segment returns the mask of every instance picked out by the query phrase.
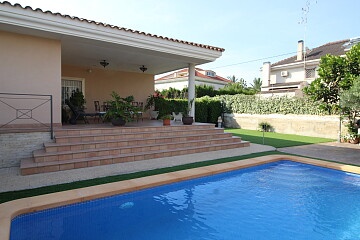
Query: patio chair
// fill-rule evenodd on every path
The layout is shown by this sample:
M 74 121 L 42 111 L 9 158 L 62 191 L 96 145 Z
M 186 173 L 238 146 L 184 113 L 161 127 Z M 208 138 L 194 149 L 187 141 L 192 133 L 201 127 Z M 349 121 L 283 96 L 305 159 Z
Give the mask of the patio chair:
M 132 105 L 136 107 L 137 109 L 137 111 L 133 112 L 132 113 L 134 120 L 136 117 L 137 122 L 138 122 L 140 118 L 143 122 L 143 102 L 132 102 Z
M 106 113 L 106 111 L 101 111 L 101 109 L 100 102 L 98 101 L 94 101 L 95 112 L 98 113 L 98 122 L 99 122 L 101 118 L 102 122 L 104 122 L 104 116 Z
M 72 104 L 71 103 L 67 98 L 65 101 L 65 102 L 69 107 L 72 113 L 72 115 L 71 120 L 70 120 L 72 124 L 76 124 L 76 121 L 80 118 L 82 117 L 85 123 L 85 124 L 89 124 L 87 117 L 94 117 L 98 116 L 99 118 L 99 113 L 87 113 L 83 110 L 79 110 Z
M 183 116 L 181 112 L 180 111 L 177 115 L 175 112 L 172 112 L 172 116 L 173 116 L 175 122 L 178 121 L 182 122 L 182 118 Z

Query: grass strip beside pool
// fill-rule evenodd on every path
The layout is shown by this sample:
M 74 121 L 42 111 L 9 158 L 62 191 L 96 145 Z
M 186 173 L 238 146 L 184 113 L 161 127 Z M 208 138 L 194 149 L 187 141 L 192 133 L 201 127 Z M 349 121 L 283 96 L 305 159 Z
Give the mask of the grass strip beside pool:
M 331 142 L 336 141 L 333 139 L 323 138 L 304 136 L 289 134 L 285 134 L 273 132 L 264 132 L 264 145 L 268 145 L 277 148 L 305 145 L 318 143 Z M 237 129 L 226 129 L 225 131 L 231 133 L 236 136 L 242 137 L 242 140 L 249 141 L 252 143 L 263 144 L 263 132 L 255 130 Z

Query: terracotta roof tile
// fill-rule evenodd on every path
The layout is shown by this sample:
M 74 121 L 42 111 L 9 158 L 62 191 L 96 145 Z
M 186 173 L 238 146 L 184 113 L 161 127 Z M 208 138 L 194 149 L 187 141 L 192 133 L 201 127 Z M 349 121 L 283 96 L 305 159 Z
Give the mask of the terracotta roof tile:
M 346 39 L 344 40 L 337 41 L 335 42 L 331 42 L 310 50 L 306 55 L 306 60 L 308 61 L 312 60 L 319 59 L 327 54 L 336 55 L 344 55 L 345 53 L 344 48 L 345 50 L 345 48 L 344 44 L 349 41 L 350 41 L 350 39 Z M 296 55 L 291 57 L 290 57 L 277 62 L 271 65 L 272 66 L 277 66 L 294 63 L 298 62 L 300 61 L 296 61 L 297 57 Z
M 23 7 L 23 6 L 17 3 L 13 5 L 9 2 L 5 1 L 4 2 L 0 2 L 0 5 L 8 5 L 16 8 L 18 7 L 23 9 L 27 9 L 31 10 L 35 12 L 40 12 L 46 14 L 50 14 L 56 16 L 60 16 L 64 18 L 70 18 L 70 19 L 82 22 L 87 22 L 91 24 L 101 25 L 105 27 L 108 27 L 117 29 L 123 31 L 134 33 L 151 37 L 180 43 L 193 46 L 212 50 L 217 51 L 223 52 L 226 50 L 223 48 L 221 48 L 213 46 L 207 45 L 191 42 L 160 36 L 154 34 L 146 33 L 141 31 L 120 27 L 113 25 L 108 24 L 85 19 L 68 15 L 66 15 L 58 13 L 54 13 L 50 11 L 43 11 L 43 10 L 39 8 L 33 9 L 32 7 L 28 6 Z

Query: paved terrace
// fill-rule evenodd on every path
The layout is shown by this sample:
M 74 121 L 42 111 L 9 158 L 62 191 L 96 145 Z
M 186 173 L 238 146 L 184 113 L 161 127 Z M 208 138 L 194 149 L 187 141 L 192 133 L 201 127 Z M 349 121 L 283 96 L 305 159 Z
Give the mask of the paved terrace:
M 19 167 L 8 168 L 0 169 L 1 182 L 0 187 L 0 192 L 4 192 L 18 190 L 35 188 L 45 186 L 71 182 L 96 178 L 123 174 L 168 167 L 203 161 L 235 156 L 245 155 L 258 152 L 263 152 L 275 150 L 274 147 L 256 144 L 251 144 L 250 147 L 246 147 L 235 149 L 215 151 L 204 153 L 200 153 L 169 157 L 130 162 L 115 164 L 69 170 L 31 175 L 24 176 L 20 175 Z
M 35 188 L 45 186 L 97 178 L 117 175 L 161 168 L 169 167 L 191 163 L 218 159 L 221 158 L 245 155 L 253 153 L 263 152 L 276 150 L 274 147 L 257 144 L 250 144 L 250 147 L 235 149 L 185 155 L 132 162 L 121 163 L 87 168 L 83 168 L 57 172 L 46 173 L 33 175 L 21 176 L 18 167 L 0 169 L 1 182 L 0 187 L 0 192 L 4 192 L 18 190 Z M 360 145 L 341 143 L 323 143 L 276 149 L 281 152 L 321 159 L 346 163 L 360 166 Z M 157 126 L 163 123 L 160 121 L 151 121 L 145 120 L 131 123 L 126 126 Z M 65 126 L 62 128 L 74 128 L 80 126 L 86 128 L 92 125 L 87 125 Z M 95 124 L 98 126 L 111 126 L 104 124 Z M 172 124 L 181 124 L 177 123 L 172 122 Z

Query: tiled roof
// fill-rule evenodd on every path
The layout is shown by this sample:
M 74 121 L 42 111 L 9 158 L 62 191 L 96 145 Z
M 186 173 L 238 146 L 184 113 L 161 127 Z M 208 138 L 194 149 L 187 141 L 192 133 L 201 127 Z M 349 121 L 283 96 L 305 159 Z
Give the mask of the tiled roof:
M 195 68 L 195 77 L 197 77 L 209 79 L 225 82 L 227 82 L 228 83 L 232 81 L 217 75 L 216 75 L 213 77 L 205 75 L 200 72 L 205 71 L 207 71 L 199 68 Z M 186 73 L 189 71 L 187 70 L 189 69 L 185 68 L 170 74 L 157 79 L 155 79 L 155 81 L 159 81 L 173 79 L 182 78 L 177 76 L 174 74 Z
M 46 14 L 50 14 L 56 16 L 60 16 L 64 18 L 68 18 L 73 20 L 76 21 L 85 22 L 96 25 L 100 25 L 104 27 L 115 29 L 117 29 L 121 31 L 130 32 L 136 34 L 144 35 L 150 37 L 167 40 L 173 42 L 175 42 L 189 45 L 202 48 L 223 52 L 225 51 L 225 49 L 208 45 L 202 44 L 171 38 L 160 36 L 153 34 L 142 32 L 143 31 L 134 30 L 126 28 L 108 24 L 85 19 L 82 18 L 65 15 L 58 13 L 54 13 L 50 11 L 43 11 L 43 10 L 39 8 L 33 9 L 32 7 L 28 6 L 23 7 L 23 6 L 17 3 L 13 5 L 9 2 L 5 1 L 4 2 L 0 2 L 0 5 L 8 5 L 16 8 L 17 7 L 24 9 L 29 9 L 35 12 L 40 12 Z
M 348 43 L 350 39 L 340 40 L 342 41 L 331 42 L 323 45 L 313 49 L 306 53 L 306 60 L 308 61 L 312 60 L 319 59 L 327 54 L 336 55 L 344 55 L 345 53 L 344 48 L 345 50 L 345 46 L 343 46 L 347 41 Z M 296 61 L 297 57 L 296 55 L 289 58 L 282 60 L 271 65 L 272 66 L 277 66 L 294 63 L 299 62 L 301 61 Z

